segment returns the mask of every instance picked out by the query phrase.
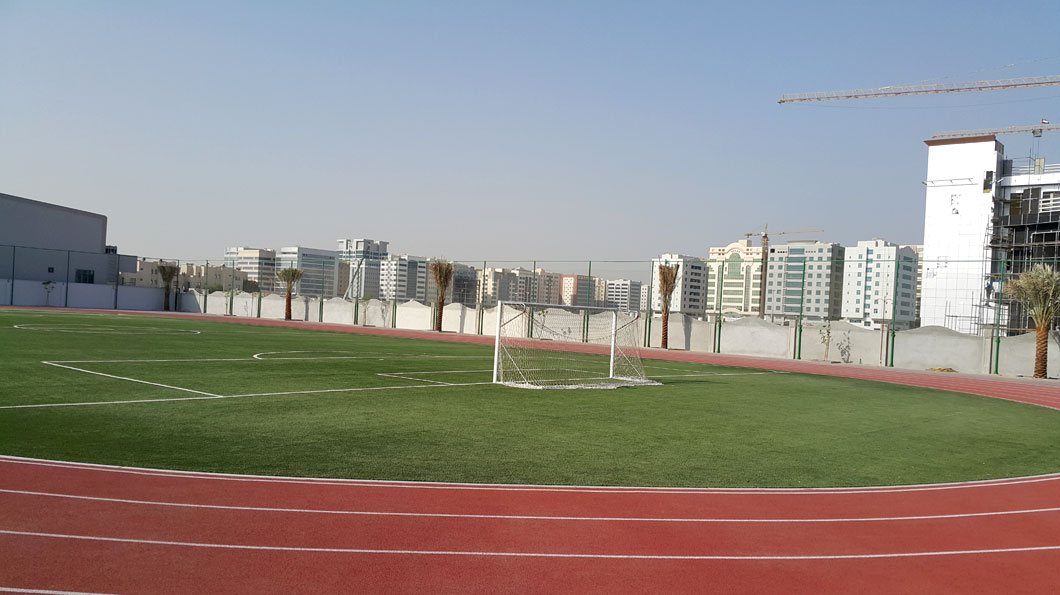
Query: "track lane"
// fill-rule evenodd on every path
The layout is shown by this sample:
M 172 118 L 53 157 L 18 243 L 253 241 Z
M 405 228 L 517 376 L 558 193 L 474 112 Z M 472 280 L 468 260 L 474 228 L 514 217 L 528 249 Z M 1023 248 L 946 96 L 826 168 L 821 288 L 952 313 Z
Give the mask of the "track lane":
M 380 482 L 287 480 L 76 465 L 0 457 L 0 489 L 151 501 L 228 506 L 449 514 L 600 517 L 776 519 L 863 518 L 965 514 L 1060 507 L 1060 475 L 956 484 L 902 487 L 826 490 L 706 490 L 571 488 L 497 486 L 496 491 L 479 486 Z
M 775 592 L 796 593 L 848 592 L 869 593 L 1048 593 L 1055 587 L 1055 574 L 1042 570 L 1055 567 L 1059 557 L 1053 552 L 1024 552 L 974 556 L 884 559 L 792 561 L 730 560 L 640 560 L 411 556 L 218 550 L 117 543 L 81 542 L 43 538 L 20 538 L 17 543 L 8 536 L 0 535 L 0 551 L 10 552 L 9 563 L 0 567 L 0 585 L 117 593 L 166 593 L 189 592 L 262 593 L 321 592 L 424 593 L 699 593 L 706 592 L 751 593 Z

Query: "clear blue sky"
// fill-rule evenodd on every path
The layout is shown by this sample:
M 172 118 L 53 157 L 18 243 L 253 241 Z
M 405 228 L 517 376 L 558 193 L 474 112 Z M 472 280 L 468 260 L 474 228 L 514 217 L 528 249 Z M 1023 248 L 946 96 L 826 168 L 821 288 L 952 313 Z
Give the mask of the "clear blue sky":
M 934 131 L 1060 121 L 1060 87 L 807 105 L 777 105 L 780 93 L 871 87 L 936 79 L 957 81 L 1060 73 L 1060 41 L 1039 24 L 1060 17 L 1055 1 L 1004 5 L 993 2 L 784 3 L 622 2 L 181 2 L 0 0 L 0 191 L 106 214 L 110 221 L 109 240 L 125 253 L 168 258 L 219 258 L 225 245 L 333 247 L 337 237 L 389 239 L 393 251 L 458 259 L 647 259 L 666 251 L 702 255 L 768 223 L 772 229 L 824 228 L 813 237 L 845 244 L 880 236 L 900 243 L 922 242 L 927 139 Z M 1039 154 L 1060 163 L 1060 133 L 1040 139 Z M 1001 137 L 1009 155 L 1030 155 L 1031 137 Z

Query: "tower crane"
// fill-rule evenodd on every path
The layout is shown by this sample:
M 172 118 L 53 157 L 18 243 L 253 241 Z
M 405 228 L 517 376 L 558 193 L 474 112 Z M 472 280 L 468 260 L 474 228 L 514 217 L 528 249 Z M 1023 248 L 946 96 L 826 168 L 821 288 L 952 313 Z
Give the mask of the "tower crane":
M 777 103 L 788 103 L 887 97 L 905 95 L 920 95 L 959 92 L 970 92 L 1053 86 L 1060 86 L 1060 75 L 1042 76 L 968 82 L 887 86 L 878 88 L 804 93 L 783 94 Z
M 1000 128 L 979 129 L 939 132 L 932 135 L 932 140 L 940 140 L 965 138 L 1011 134 L 1022 134 L 1029 133 L 1036 137 L 1040 137 L 1045 132 L 1056 132 L 1060 131 L 1060 125 L 1054 124 L 1049 124 L 1044 119 L 1042 124 L 1030 126 L 1015 126 Z
M 753 232 L 744 234 L 746 239 L 750 239 L 753 236 L 760 236 L 762 248 L 762 262 L 760 280 L 759 313 L 759 318 L 764 318 L 765 312 L 766 287 L 769 238 L 768 224 L 767 222 L 761 232 Z M 805 230 L 800 230 L 773 232 L 774 235 L 788 235 L 823 232 L 823 229 L 807 229 Z

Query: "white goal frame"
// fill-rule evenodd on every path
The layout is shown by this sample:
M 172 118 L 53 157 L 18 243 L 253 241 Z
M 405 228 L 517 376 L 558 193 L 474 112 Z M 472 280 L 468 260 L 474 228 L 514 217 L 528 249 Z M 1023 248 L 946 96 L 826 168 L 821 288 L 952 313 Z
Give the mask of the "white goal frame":
M 500 301 L 497 306 L 493 368 L 493 383 L 523 388 L 551 389 L 598 388 L 660 384 L 646 379 L 639 355 L 639 347 L 635 339 L 639 336 L 634 325 L 640 317 L 639 312 L 625 312 L 616 308 L 579 306 L 518 301 Z M 589 314 L 611 314 L 608 353 L 608 377 L 573 378 L 571 382 L 560 384 L 537 382 L 520 373 L 521 378 L 514 380 L 505 377 L 503 370 L 503 359 L 506 353 L 503 339 L 511 336 L 523 344 L 517 347 L 523 349 L 580 353 L 580 350 L 550 349 L 551 344 L 593 344 L 603 347 L 603 343 L 589 340 Z M 576 340 L 554 334 L 549 338 L 534 337 L 535 313 L 543 313 L 537 324 L 544 328 L 544 317 L 549 309 L 586 313 L 580 337 Z M 506 327 L 520 319 L 525 319 L 527 325 L 518 336 L 505 334 Z M 519 308 L 521 314 L 506 320 L 506 308 Z M 619 347 L 620 333 L 626 333 L 634 339 Z M 622 360 L 621 372 L 616 374 L 616 362 Z M 627 314 L 629 318 L 620 326 L 619 319 Z M 598 333 L 604 329 L 596 328 Z M 590 350 L 583 353 L 594 353 Z

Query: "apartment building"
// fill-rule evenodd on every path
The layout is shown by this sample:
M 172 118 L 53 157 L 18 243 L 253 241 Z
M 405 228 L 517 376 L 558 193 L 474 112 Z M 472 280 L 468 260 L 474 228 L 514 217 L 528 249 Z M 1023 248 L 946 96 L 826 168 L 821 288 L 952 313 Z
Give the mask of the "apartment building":
M 386 300 L 396 299 L 403 300 L 426 301 L 429 272 L 429 260 L 422 257 L 406 255 L 388 255 L 385 259 L 381 260 L 379 278 L 380 289 L 379 298 Z
M 618 280 L 609 280 L 605 281 L 605 300 L 608 307 L 616 308 L 622 311 L 636 311 L 641 305 L 642 282 L 626 279 L 620 279 Z
M 843 279 L 842 317 L 851 323 L 877 329 L 894 319 L 895 328 L 910 328 L 916 318 L 916 291 L 918 259 L 915 251 L 909 247 L 901 247 L 881 239 L 858 242 L 857 247 L 845 247 L 845 261 Z
M 351 299 L 368 298 L 377 298 L 381 295 L 380 280 L 380 272 L 381 262 L 389 256 L 389 242 L 363 239 L 337 239 L 340 260 L 348 270 L 344 276 L 347 280 L 345 285 L 340 284 L 340 288 L 346 297 Z
M 702 258 L 672 253 L 668 253 L 652 260 L 651 309 L 659 313 L 662 305 L 659 290 L 658 265 L 679 265 L 674 291 L 671 298 L 670 311 L 696 317 L 701 317 L 705 314 L 707 307 L 708 264 Z
M 706 284 L 706 296 L 705 307 L 708 312 L 719 312 L 724 315 L 759 316 L 762 272 L 762 247 L 753 246 L 750 239 L 744 239 L 730 244 L 724 247 L 712 247 L 709 251 L 709 277 Z
M 334 297 L 341 293 L 337 286 L 339 259 L 338 251 L 317 249 L 298 246 L 280 248 L 276 256 L 276 271 L 291 268 L 301 269 L 303 273 L 302 279 L 295 284 L 295 294 L 327 298 Z M 274 291 L 282 291 L 281 283 L 277 281 Z
M 810 241 L 793 241 L 786 245 L 770 246 L 767 264 L 765 318 L 773 322 L 797 320 L 800 316 L 809 320 L 835 320 L 841 317 L 843 296 L 844 248 L 838 244 Z

